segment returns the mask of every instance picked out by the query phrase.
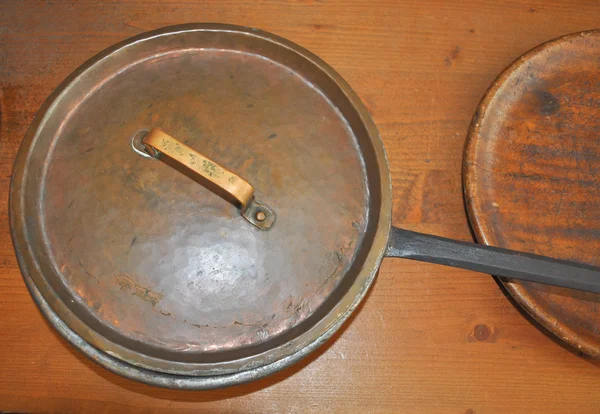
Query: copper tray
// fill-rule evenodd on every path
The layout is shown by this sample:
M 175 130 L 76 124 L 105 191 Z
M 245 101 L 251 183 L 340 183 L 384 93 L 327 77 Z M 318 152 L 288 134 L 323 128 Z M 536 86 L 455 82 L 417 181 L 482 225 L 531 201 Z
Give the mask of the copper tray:
M 535 48 L 518 59 L 497 78 L 482 100 L 472 121 L 464 156 L 464 190 L 469 217 L 478 240 L 486 244 L 599 265 L 600 258 L 600 31 L 590 31 L 561 37 Z M 524 282 L 510 282 L 503 279 L 504 286 L 517 303 L 545 328 L 578 350 L 594 358 L 600 357 L 600 295 Z

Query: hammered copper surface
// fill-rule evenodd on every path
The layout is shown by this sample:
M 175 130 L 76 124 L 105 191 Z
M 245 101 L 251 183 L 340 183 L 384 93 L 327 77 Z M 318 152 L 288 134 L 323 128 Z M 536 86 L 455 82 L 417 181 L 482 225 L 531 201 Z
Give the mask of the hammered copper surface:
M 30 242 L 44 274 L 43 283 L 90 329 L 83 335 L 92 342 L 98 335 L 121 347 L 153 357 L 182 362 L 216 362 L 253 355 L 301 335 L 328 313 L 356 278 L 376 232 L 368 228 L 376 225 L 380 200 L 377 162 L 368 129 L 347 96 L 334 81 L 288 49 L 244 33 L 209 31 L 160 37 L 113 54 L 83 74 L 48 111 L 32 144 L 24 169 L 17 168 L 17 182 L 24 173 L 24 191 L 15 198 L 23 200 Z M 131 148 L 130 139 L 137 130 L 157 126 L 252 182 L 258 197 L 277 210 L 277 222 L 268 232 L 249 225 L 231 204 L 164 163 L 139 157 Z
M 473 121 L 465 154 L 465 193 L 471 221 L 478 238 L 488 244 L 560 258 L 600 265 L 600 106 L 600 32 L 594 31 L 564 37 L 540 46 L 518 60 L 500 76 L 484 98 Z M 562 339 L 592 357 L 600 356 L 600 295 L 535 284 L 504 281 L 506 287 L 520 305 L 545 327 Z

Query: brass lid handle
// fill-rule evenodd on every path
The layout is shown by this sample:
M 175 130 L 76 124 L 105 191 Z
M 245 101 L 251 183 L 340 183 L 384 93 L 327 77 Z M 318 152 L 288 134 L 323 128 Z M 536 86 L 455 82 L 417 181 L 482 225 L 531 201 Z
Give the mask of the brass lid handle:
M 193 178 L 200 178 L 196 180 L 220 195 L 239 205 L 242 216 L 255 226 L 261 229 L 269 229 L 275 221 L 275 215 L 272 209 L 266 205 L 254 200 L 254 189 L 251 184 L 235 173 L 177 140 L 158 128 L 153 128 L 149 131 L 140 131 L 132 137 L 132 148 L 142 156 L 163 160 L 169 165 L 176 167 L 182 167 L 193 174 Z

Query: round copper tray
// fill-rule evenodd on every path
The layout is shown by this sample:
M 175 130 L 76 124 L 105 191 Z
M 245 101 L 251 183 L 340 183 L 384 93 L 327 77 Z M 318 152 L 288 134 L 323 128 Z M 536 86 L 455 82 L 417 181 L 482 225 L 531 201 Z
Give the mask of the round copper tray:
M 522 56 L 501 74 L 488 91 L 477 109 L 468 136 L 464 160 L 464 190 L 469 217 L 478 240 L 486 244 L 597 265 L 600 261 L 600 65 L 600 31 L 591 31 L 561 37 L 540 46 Z M 506 289 L 523 308 L 545 328 L 581 352 L 597 359 L 600 354 L 600 295 L 529 283 L 503 280 Z

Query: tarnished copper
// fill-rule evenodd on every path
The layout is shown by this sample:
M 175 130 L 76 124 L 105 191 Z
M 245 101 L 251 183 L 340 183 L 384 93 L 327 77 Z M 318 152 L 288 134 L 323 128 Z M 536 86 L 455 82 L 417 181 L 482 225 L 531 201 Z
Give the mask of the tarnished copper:
M 25 279 L 31 278 L 42 309 L 68 339 L 89 354 L 81 339 L 102 352 L 109 368 L 126 375 L 146 369 L 163 379 L 164 373 L 216 377 L 193 387 L 221 386 L 263 376 L 298 359 L 330 336 L 356 307 L 372 281 L 385 250 L 391 219 L 391 192 L 388 167 L 377 131 L 361 101 L 340 76 L 316 56 L 288 41 L 257 30 L 224 25 L 201 24 L 172 27 L 138 36 L 106 50 L 82 66 L 55 91 L 36 117 L 23 142 L 14 170 L 11 198 L 11 222 L 16 249 Z M 166 163 L 147 160 L 132 150 L 131 138 L 139 129 L 158 127 L 252 183 L 258 199 L 267 201 L 277 213 L 277 222 L 267 232 L 248 225 L 231 203 Z M 261 215 L 260 205 L 251 202 L 244 212 L 260 223 Z
M 541 45 L 521 57 L 500 75 L 483 98 L 472 121 L 464 158 L 464 187 L 469 216 L 478 239 L 487 244 L 596 265 L 600 265 L 600 184 L 598 172 L 600 157 L 600 92 L 599 71 L 600 31 L 590 31 L 566 36 Z M 545 328 L 577 350 L 595 358 L 600 358 L 600 295 L 530 283 L 503 280 L 504 286 L 517 302 Z

